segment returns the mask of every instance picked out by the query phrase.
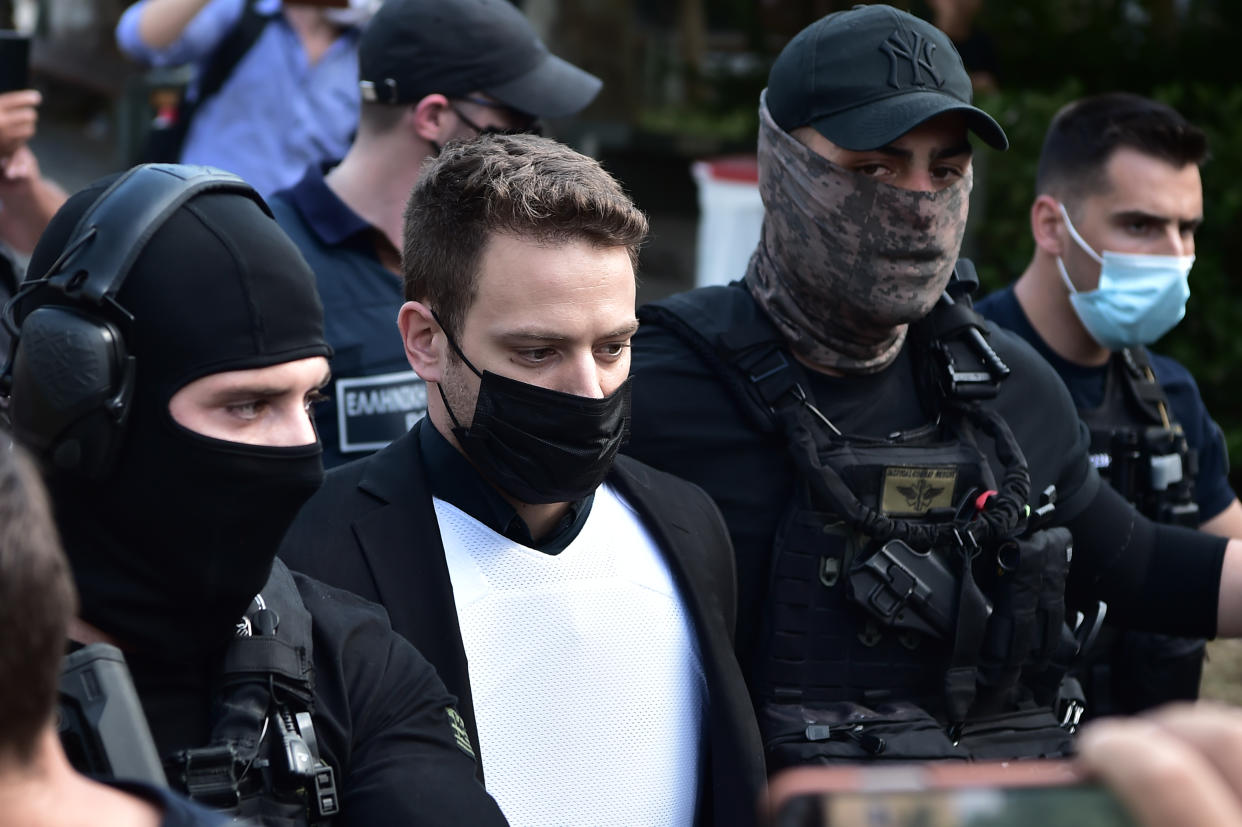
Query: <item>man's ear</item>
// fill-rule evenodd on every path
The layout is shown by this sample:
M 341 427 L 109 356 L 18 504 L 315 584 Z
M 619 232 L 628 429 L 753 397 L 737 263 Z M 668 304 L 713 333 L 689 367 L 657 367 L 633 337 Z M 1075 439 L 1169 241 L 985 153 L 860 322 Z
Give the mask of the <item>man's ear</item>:
M 423 97 L 413 108 L 413 120 L 415 133 L 424 141 L 442 144 L 451 138 L 453 125 L 450 116 L 452 111 L 447 98 L 441 94 L 433 94 Z
M 1064 255 L 1066 231 L 1059 201 L 1050 195 L 1041 194 L 1034 201 L 1030 210 L 1030 220 L 1032 236 L 1038 249 L 1051 256 L 1056 257 Z
M 419 302 L 406 301 L 400 309 L 397 320 L 408 362 L 414 371 L 426 382 L 441 382 L 446 361 L 444 352 L 446 339 L 440 326 L 427 306 Z

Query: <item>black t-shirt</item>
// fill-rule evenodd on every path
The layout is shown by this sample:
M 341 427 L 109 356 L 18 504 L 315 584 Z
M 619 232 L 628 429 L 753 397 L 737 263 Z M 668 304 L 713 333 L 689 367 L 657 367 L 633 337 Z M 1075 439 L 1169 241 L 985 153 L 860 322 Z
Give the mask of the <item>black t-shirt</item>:
M 695 482 L 709 492 L 724 514 L 737 554 L 739 588 L 738 649 L 744 660 L 749 657 L 766 597 L 771 551 L 778 524 L 795 493 L 798 476 L 782 432 L 734 395 L 707 361 L 665 325 L 643 315 L 643 323 L 633 341 L 633 432 L 625 452 L 650 465 Z M 1052 483 L 1058 490 L 1057 522 L 1078 525 L 1089 505 L 1130 521 L 1134 513 L 1105 485 L 1088 461 L 1089 435 L 1056 373 L 1024 341 L 1012 334 L 989 325 L 989 343 L 1012 371 L 996 398 L 985 403 L 1007 420 L 1030 465 L 1032 498 Z M 927 416 L 917 398 L 908 354 L 903 353 L 888 368 L 870 376 L 833 378 L 806 371 L 817 406 L 844 432 L 878 437 L 923 423 Z M 742 285 L 694 291 L 687 297 L 705 307 L 714 290 L 716 299 L 726 301 L 734 319 L 762 313 Z M 1099 570 L 1112 566 L 1121 550 L 1098 545 L 1076 551 L 1076 569 L 1089 572 L 1094 586 Z M 1114 543 L 1126 543 L 1128 537 L 1115 535 Z M 988 440 L 980 438 L 980 447 L 989 452 Z M 993 472 L 999 475 L 1002 467 L 994 461 Z
M 1228 478 L 1228 456 L 1221 430 L 1208 413 L 1192 376 L 1180 363 L 1166 356 L 1149 352 L 1149 358 L 1155 378 L 1164 391 L 1173 419 L 1182 426 L 1188 443 L 1198 454 L 1198 473 L 1195 479 L 1195 497 L 1203 522 L 1220 514 L 1236 497 Z M 1051 350 L 1031 325 L 1010 286 L 984 298 L 975 305 L 979 312 L 1002 327 L 1015 333 L 1031 344 L 1062 378 L 1077 408 L 1087 412 L 1103 404 L 1108 366 L 1081 366 L 1063 359 Z
M 399 824 L 444 827 L 506 824 L 498 807 L 475 778 L 475 760 L 461 745 L 470 743 L 457 735 L 449 713 L 455 702 L 434 669 L 410 643 L 393 631 L 383 608 L 294 571 L 295 584 L 313 621 L 314 725 L 322 758 L 335 768 L 341 810 L 333 825 Z M 211 698 L 210 681 L 198 682 L 186 674 L 162 681 L 143 660 L 130 658 L 135 682 L 161 755 L 204 744 Z

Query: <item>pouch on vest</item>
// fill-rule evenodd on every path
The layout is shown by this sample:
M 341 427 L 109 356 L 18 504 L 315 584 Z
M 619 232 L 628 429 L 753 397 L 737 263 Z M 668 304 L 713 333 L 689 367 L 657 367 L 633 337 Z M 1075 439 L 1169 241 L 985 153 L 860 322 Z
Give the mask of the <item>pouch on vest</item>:
M 1063 642 L 1065 625 L 1064 585 L 1072 536 L 1066 528 L 1042 529 L 1030 536 L 1007 541 L 998 552 L 999 570 L 992 591 L 994 611 L 988 624 L 980 661 L 980 689 L 975 712 L 985 714 L 1012 707 L 1018 700 L 1019 681 L 1025 669 L 1040 672 L 1047 670 Z
M 1072 736 L 1048 707 L 1042 706 L 969 719 L 962 725 L 957 746 L 973 760 L 993 761 L 1020 758 L 1057 758 L 1072 755 L 1074 750 Z
M 813 764 L 857 763 L 861 761 L 884 760 L 904 761 L 919 760 L 968 759 L 968 753 L 954 745 L 941 723 L 913 703 L 899 702 L 868 707 L 858 703 L 840 702 L 809 707 L 792 704 L 767 704 L 760 709 L 760 725 L 764 733 L 769 773 L 790 766 Z

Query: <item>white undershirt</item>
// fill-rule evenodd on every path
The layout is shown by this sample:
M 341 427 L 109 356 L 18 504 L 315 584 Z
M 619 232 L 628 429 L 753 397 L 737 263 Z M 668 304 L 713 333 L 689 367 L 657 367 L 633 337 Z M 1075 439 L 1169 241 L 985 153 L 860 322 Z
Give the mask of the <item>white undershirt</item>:
M 504 537 L 450 504 L 434 498 L 467 658 L 487 787 L 514 827 L 561 825 L 692 825 L 699 780 L 701 718 L 705 703 L 705 682 L 691 622 L 664 559 L 632 509 L 609 486 L 600 486 L 581 533 L 558 555 L 545 554 Z

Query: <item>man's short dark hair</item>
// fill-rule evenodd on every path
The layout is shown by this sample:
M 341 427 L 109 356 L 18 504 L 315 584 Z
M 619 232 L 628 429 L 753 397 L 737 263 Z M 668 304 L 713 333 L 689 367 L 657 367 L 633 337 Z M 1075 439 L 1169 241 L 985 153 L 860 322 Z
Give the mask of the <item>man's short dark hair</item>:
M 403 262 L 405 299 L 428 303 L 452 335 L 458 336 L 476 293 L 479 262 L 490 236 L 496 233 L 553 245 L 583 240 L 600 247 L 625 247 L 636 267 L 638 250 L 648 231 L 647 219 L 616 182 L 597 162 L 553 140 L 539 136 L 487 134 L 469 141 L 449 143 L 424 173 L 411 196 L 405 215 Z
M 35 469 L 18 448 L 9 446 L 7 436 L 0 432 L 0 754 L 24 763 L 33 757 L 40 735 L 49 722 L 56 702 L 58 681 L 68 625 L 76 610 L 76 595 L 66 559 L 61 549 L 45 491 Z
M 1074 101 L 1061 109 L 1051 123 L 1042 148 L 1036 181 L 1037 193 L 1054 195 L 1062 200 L 1075 199 L 1103 191 L 1108 185 L 1104 168 L 1114 152 L 1122 148 L 1129 148 L 1180 169 L 1190 164 L 1202 164 L 1207 155 L 1207 137 L 1170 106 L 1131 93 L 1108 93 Z
M 359 128 L 372 135 L 384 134 L 394 129 L 401 121 L 410 105 L 399 105 L 364 102 L 360 105 Z

